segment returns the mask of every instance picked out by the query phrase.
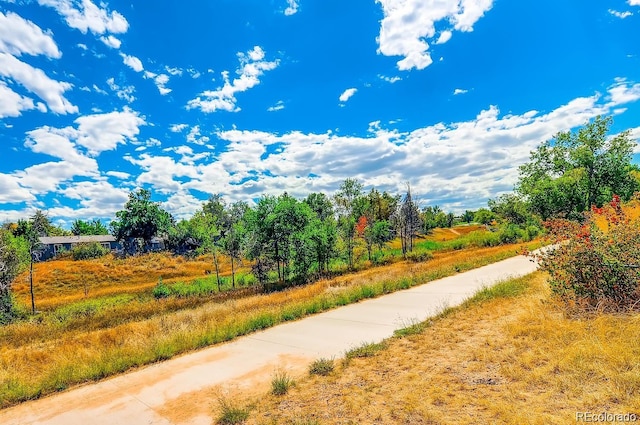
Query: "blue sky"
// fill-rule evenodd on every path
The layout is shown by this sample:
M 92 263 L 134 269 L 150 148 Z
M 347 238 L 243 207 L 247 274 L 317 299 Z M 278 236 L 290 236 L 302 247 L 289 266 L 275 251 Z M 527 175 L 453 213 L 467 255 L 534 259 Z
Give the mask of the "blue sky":
M 0 0 L 0 221 L 15 220 L 43 208 L 55 222 L 66 225 L 75 219 L 109 218 L 125 204 L 129 191 L 142 186 L 178 218 L 190 216 L 210 195 L 220 193 L 227 201 L 252 200 L 264 194 L 288 193 L 300 198 L 318 190 L 332 195 L 346 177 L 355 177 L 369 187 L 401 193 L 409 181 L 422 206 L 437 204 L 456 211 L 484 206 L 489 198 L 511 190 L 530 151 L 557 132 L 574 128 L 599 115 L 614 115 L 614 132 L 631 129 L 634 140 L 640 137 L 640 0 L 566 0 L 562 1 L 450 0 L 209 0 L 172 1 Z

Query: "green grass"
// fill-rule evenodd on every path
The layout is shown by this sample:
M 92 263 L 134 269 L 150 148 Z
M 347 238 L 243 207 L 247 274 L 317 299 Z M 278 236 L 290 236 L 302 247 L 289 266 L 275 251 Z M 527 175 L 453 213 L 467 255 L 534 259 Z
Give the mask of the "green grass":
M 294 384 L 293 379 L 283 370 L 277 370 L 274 374 L 271 383 L 272 388 L 271 393 L 274 395 L 285 395 Z
M 312 375 L 327 376 L 333 372 L 334 368 L 334 359 L 320 358 L 311 363 L 309 367 L 309 374 Z
M 235 425 L 244 423 L 248 419 L 249 415 L 249 408 L 245 407 L 240 407 L 233 404 L 227 400 L 223 398 L 219 398 L 219 403 L 221 412 L 216 423 L 220 425 Z
M 348 360 L 356 358 L 366 358 L 375 356 L 378 352 L 383 350 L 387 347 L 387 343 L 388 342 L 384 341 L 379 343 L 364 343 L 358 347 L 354 348 L 350 350 L 345 353 L 345 358 Z
M 511 298 L 516 297 L 525 293 L 529 286 L 527 276 L 519 278 L 511 279 L 500 282 L 490 287 L 486 287 L 477 292 L 477 293 L 463 304 L 467 305 L 477 304 L 497 298 Z

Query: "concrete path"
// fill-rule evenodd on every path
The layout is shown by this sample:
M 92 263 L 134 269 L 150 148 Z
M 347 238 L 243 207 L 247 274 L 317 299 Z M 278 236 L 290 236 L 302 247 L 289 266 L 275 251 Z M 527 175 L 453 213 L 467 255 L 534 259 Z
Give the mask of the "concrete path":
M 392 294 L 336 309 L 240 338 L 233 342 L 205 349 L 109 379 L 0 411 L 0 424 L 8 425 L 27 424 L 101 425 L 170 424 L 211 424 L 212 391 L 218 386 L 232 385 L 236 388 L 250 388 L 262 385 L 266 393 L 273 371 L 283 367 L 292 374 L 303 373 L 310 362 L 319 357 L 342 357 L 345 351 L 367 342 L 377 342 L 392 335 L 394 330 L 435 315 L 445 307 L 458 305 L 482 288 L 510 277 L 522 276 L 536 270 L 537 265 L 522 255 L 500 262 Z

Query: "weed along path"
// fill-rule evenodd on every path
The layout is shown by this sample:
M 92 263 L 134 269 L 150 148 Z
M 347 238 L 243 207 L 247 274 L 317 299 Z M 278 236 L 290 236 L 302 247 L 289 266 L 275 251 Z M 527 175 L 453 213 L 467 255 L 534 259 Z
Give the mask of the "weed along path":
M 284 324 L 240 338 L 232 342 L 208 348 L 96 383 L 83 386 L 42 399 L 28 402 L 0 411 L 0 423 L 5 425 L 32 424 L 96 425 L 107 424 L 210 424 L 212 407 L 217 404 L 216 396 L 234 389 L 266 394 L 274 370 L 283 369 L 293 376 L 304 373 L 310 362 L 320 357 L 342 357 L 346 351 L 364 343 L 380 341 L 393 335 L 394 331 L 437 314 L 444 308 L 458 305 L 484 287 L 494 284 L 509 277 L 519 277 L 535 271 L 538 266 L 525 256 L 517 256 L 503 261 L 377 298 L 364 301 Z

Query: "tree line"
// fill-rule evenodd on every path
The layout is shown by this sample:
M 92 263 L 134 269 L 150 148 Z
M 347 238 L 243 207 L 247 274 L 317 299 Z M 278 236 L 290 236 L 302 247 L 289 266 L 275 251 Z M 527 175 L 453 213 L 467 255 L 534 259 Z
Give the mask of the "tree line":
M 227 203 L 220 195 L 212 196 L 189 218 L 178 221 L 158 203 L 151 200 L 152 193 L 144 188 L 132 191 L 123 209 L 116 213 L 108 228 L 98 220 L 88 221 L 76 220 L 69 231 L 53 225 L 41 210 L 29 219 L 3 225 L 0 231 L 0 299 L 8 296 L 10 283 L 19 267 L 13 264 L 32 264 L 36 260 L 40 236 L 102 234 L 111 233 L 123 246 L 125 252 L 133 254 L 148 250 L 154 237 L 162 237 L 168 249 L 178 254 L 193 253 L 210 255 L 219 284 L 221 254 L 231 260 L 231 284 L 235 287 L 235 271 L 242 260 L 249 260 L 254 274 L 262 284 L 270 279 L 282 282 L 304 282 L 311 276 L 329 273 L 332 262 L 343 261 L 348 269 L 353 269 L 359 259 L 355 255 L 357 245 L 364 246 L 368 260 L 376 260 L 389 240 L 399 237 L 403 256 L 411 253 L 417 236 L 438 227 L 450 227 L 459 222 L 477 222 L 515 237 L 528 228 L 541 228 L 543 221 L 557 217 L 580 221 L 592 206 L 602 206 L 615 194 L 627 201 L 640 187 L 640 168 L 631 162 L 635 144 L 628 131 L 610 137 L 611 117 L 598 117 L 575 132 L 561 132 L 532 151 L 529 162 L 520 167 L 520 178 L 513 192 L 490 200 L 487 206 L 476 211 L 468 210 L 458 216 L 437 206 L 420 207 L 413 197 L 409 184 L 402 196 L 371 188 L 368 193 L 357 179 L 346 179 L 335 194 L 313 193 L 300 200 L 287 194 L 263 196 L 252 206 L 245 202 Z

